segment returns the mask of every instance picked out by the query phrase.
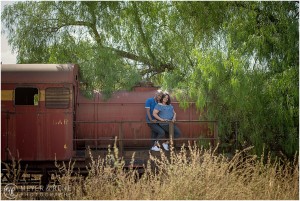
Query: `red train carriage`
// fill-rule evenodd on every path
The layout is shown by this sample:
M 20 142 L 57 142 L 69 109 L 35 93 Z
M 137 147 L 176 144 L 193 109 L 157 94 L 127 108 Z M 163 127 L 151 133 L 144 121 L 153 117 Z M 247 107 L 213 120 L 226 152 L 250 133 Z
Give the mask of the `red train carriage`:
M 72 157 L 73 151 L 73 122 L 75 98 L 77 94 L 78 80 L 78 69 L 76 65 L 44 64 L 19 64 L 15 65 L 1 65 L 1 161 L 10 160 L 10 154 L 16 158 L 19 158 L 25 161 L 36 161 L 55 160 L 68 160 Z
M 22 164 L 27 165 L 27 172 L 42 172 L 45 177 L 49 177 L 47 173 L 55 169 L 54 160 L 65 161 L 76 159 L 76 169 L 81 167 L 85 169 L 88 160 L 87 147 L 91 149 L 94 155 L 106 155 L 108 145 L 113 145 L 116 137 L 118 138 L 117 145 L 122 156 L 130 162 L 133 151 L 138 161 L 135 166 L 140 167 L 148 160 L 151 145 L 150 130 L 145 121 L 145 102 L 147 98 L 154 96 L 157 87 L 149 86 L 137 86 L 131 91 L 119 91 L 114 93 L 110 99 L 104 100 L 101 93 L 95 93 L 93 99 L 88 99 L 79 93 L 79 87 L 78 66 L 71 64 L 16 64 L 14 65 L 1 65 L 1 161 L 9 162 L 12 158 L 22 159 Z M 187 141 L 202 138 L 209 139 L 213 144 L 217 138 L 217 125 L 215 121 L 199 121 L 199 116 L 194 103 L 190 103 L 190 107 L 185 110 L 181 109 L 178 102 L 172 96 L 172 103 L 177 114 L 177 124 L 183 134 L 176 142 L 177 146 Z

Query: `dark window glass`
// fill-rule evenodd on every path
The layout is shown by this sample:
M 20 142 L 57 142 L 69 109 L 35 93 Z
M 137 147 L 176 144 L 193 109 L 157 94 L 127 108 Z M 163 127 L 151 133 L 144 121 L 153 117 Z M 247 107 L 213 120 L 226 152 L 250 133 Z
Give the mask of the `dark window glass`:
M 24 87 L 20 87 L 15 89 L 15 105 L 38 105 L 38 89 L 36 88 Z
M 45 91 L 45 102 L 46 108 L 68 108 L 70 104 L 70 90 L 67 88 L 57 87 L 53 87 L 55 88 L 47 88 Z

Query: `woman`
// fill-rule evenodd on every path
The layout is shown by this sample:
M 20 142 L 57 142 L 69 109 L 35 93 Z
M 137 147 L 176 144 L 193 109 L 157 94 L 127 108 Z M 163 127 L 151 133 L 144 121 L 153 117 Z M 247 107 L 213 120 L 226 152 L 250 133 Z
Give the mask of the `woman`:
M 171 104 L 171 100 L 169 95 L 168 93 L 164 93 L 160 101 L 155 107 L 153 111 L 153 115 L 157 120 L 162 121 L 171 121 L 175 122 L 176 120 L 176 114 L 174 110 L 174 108 Z M 181 134 L 181 132 L 177 126 L 175 124 L 174 127 L 174 138 L 178 138 Z M 160 123 L 160 126 L 167 132 L 169 132 L 169 124 L 167 123 Z M 162 144 L 165 150 L 169 151 L 169 142 L 167 141 Z

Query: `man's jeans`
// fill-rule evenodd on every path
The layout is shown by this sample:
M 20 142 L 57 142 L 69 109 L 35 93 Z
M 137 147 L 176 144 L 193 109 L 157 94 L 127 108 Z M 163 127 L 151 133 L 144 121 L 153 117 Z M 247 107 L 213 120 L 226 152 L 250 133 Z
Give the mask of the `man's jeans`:
M 157 142 L 158 140 L 165 137 L 165 132 L 163 128 L 157 123 L 148 123 L 148 125 L 151 129 L 151 138 L 154 146 L 156 140 Z

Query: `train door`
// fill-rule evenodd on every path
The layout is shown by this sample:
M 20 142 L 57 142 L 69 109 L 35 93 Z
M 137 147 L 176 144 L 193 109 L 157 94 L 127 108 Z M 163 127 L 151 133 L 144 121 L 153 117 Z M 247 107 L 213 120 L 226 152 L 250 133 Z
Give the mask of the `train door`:
M 72 92 L 72 88 L 66 85 L 62 86 L 60 85 L 56 86 L 52 85 L 53 86 L 45 88 L 45 107 L 46 115 L 45 113 L 46 124 L 47 148 L 47 159 L 54 159 L 55 156 L 57 160 L 68 160 L 72 156 L 73 146 L 72 142 L 73 132 L 73 117 Z
M 15 90 L 15 98 L 14 96 L 15 104 L 15 151 L 18 152 L 13 154 L 17 157 L 23 160 L 35 160 L 37 156 L 37 150 L 38 124 L 39 126 L 38 118 L 39 106 L 38 104 L 39 92 L 38 88 L 34 87 L 16 87 Z
M 8 144 L 7 139 L 8 141 L 9 121 L 9 111 L 3 111 L 2 109 L 1 114 L 1 160 L 4 161 L 8 159 L 8 154 L 7 150 L 8 148 L 7 146 Z
M 14 88 L 15 88 L 13 84 L 2 84 L 1 87 L 1 161 L 11 160 L 11 159 L 10 155 L 16 153 L 15 148 L 15 118 L 14 95 Z
M 14 112 L 10 110 L 3 110 L 3 108 L 2 109 L 1 114 L 1 161 L 5 161 L 10 159 L 10 156 L 9 151 L 11 152 L 13 151 L 13 147 L 8 145 L 12 145 L 12 141 L 14 141 L 14 131 L 13 127 L 14 119 Z M 2 100 L 2 106 L 3 107 L 3 102 Z M 3 100 L 3 97 L 1 97 L 2 99 Z

